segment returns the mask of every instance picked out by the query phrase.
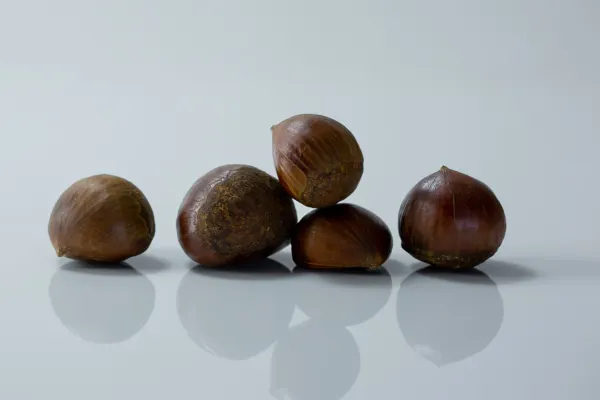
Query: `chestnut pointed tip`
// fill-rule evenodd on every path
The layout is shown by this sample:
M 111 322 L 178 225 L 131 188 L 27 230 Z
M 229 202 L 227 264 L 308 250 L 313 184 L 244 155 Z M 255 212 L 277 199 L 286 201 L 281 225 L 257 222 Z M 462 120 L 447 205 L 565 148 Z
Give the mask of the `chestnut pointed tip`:
M 64 257 L 66 255 L 66 251 L 64 249 L 58 248 L 59 249 L 55 249 L 56 255 L 58 257 Z
M 446 165 L 442 165 L 440 169 L 441 172 L 445 172 L 450 171 L 450 167 L 449 169 Z
M 366 261 L 365 266 L 368 271 L 375 271 L 382 267 L 389 257 L 390 256 L 386 256 L 383 254 L 376 254 L 374 255 L 369 257 Z M 391 245 L 390 247 L 390 253 L 391 251 Z

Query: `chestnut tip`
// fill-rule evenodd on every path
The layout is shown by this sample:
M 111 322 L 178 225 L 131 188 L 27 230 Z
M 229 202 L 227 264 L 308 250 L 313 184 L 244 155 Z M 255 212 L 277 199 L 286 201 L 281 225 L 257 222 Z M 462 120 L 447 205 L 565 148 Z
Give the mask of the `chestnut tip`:
M 187 256 L 195 262 L 206 267 L 221 267 L 236 264 L 245 264 L 267 257 L 285 247 L 289 244 L 292 231 L 297 222 L 297 213 L 292 199 L 273 176 L 253 166 L 238 164 L 229 164 L 215 168 L 198 179 L 187 192 L 180 206 L 176 224 L 179 243 Z

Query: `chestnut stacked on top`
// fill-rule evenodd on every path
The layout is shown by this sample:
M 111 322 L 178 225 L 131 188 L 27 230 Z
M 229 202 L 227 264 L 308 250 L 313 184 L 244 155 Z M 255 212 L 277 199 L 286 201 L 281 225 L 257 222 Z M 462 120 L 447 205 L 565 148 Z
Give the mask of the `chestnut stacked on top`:
M 246 165 L 224 165 L 212 170 L 197 180 L 186 194 L 180 207 L 176 223 L 179 242 L 185 253 L 198 264 L 214 267 L 252 262 L 269 256 L 291 243 L 293 260 L 298 265 L 310 268 L 378 268 L 390 257 L 393 244 L 391 232 L 384 222 L 373 213 L 357 205 L 342 202 L 356 190 L 363 173 L 363 154 L 353 134 L 341 123 L 321 115 L 304 114 L 294 116 L 272 127 L 273 156 L 278 179 L 254 167 Z M 415 258 L 435 266 L 455 269 L 474 267 L 494 255 L 503 240 L 506 229 L 504 210 L 493 192 L 483 182 L 443 166 L 439 171 L 421 180 L 408 194 L 401 205 L 398 223 L 402 247 Z M 97 262 L 119 262 L 142 253 L 151 245 L 155 231 L 153 211 L 143 193 L 129 181 L 113 175 L 96 175 L 77 181 L 63 193 L 55 205 L 50 218 L 49 235 L 58 256 Z M 298 222 L 294 200 L 314 209 Z
M 391 233 L 383 221 L 365 209 L 351 204 L 337 204 L 355 191 L 363 172 L 363 156 L 359 146 L 351 132 L 338 122 L 324 116 L 303 114 L 292 117 L 272 127 L 274 160 L 279 180 L 254 167 L 243 165 L 227 165 L 216 168 L 198 180 L 187 193 L 180 208 L 177 221 L 179 242 L 188 256 L 201 265 L 218 266 L 236 263 L 247 263 L 270 255 L 291 243 L 294 262 L 299 265 L 318 268 L 378 267 L 390 256 L 392 245 Z M 319 209 L 308 214 L 298 223 L 296 211 L 292 198 L 307 206 Z
M 300 203 L 317 209 L 306 215 L 295 228 L 292 237 L 292 256 L 295 264 L 312 268 L 341 268 L 364 267 L 374 269 L 382 265 L 391 254 L 393 242 L 390 230 L 382 220 L 371 212 L 359 206 L 347 203 L 338 204 L 355 191 L 363 174 L 363 154 L 353 134 L 342 124 L 325 116 L 305 114 L 291 117 L 272 128 L 274 161 L 279 180 L 287 193 Z

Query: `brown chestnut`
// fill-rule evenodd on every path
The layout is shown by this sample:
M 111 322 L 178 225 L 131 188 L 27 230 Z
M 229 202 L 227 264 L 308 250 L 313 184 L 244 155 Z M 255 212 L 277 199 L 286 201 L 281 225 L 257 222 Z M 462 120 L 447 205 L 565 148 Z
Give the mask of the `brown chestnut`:
M 278 178 L 285 189 L 294 199 L 308 207 L 319 208 L 333 205 L 345 199 L 354 192 L 363 174 L 363 154 L 353 134 L 343 125 L 337 121 L 321 115 L 302 114 L 291 117 L 272 127 L 273 155 Z
M 245 165 L 225 165 L 212 170 L 196 181 L 187 193 L 179 209 L 177 220 L 177 227 L 179 243 L 185 252 L 193 261 L 206 266 L 220 266 L 231 264 L 247 263 L 267 257 L 289 244 L 291 233 L 297 221 L 297 214 L 293 201 L 274 177 L 254 167 Z
M 375 269 L 381 266 L 390 256 L 393 244 L 391 232 L 385 223 L 377 216 L 368 210 L 356 205 L 346 203 L 311 211 L 296 226 L 292 239 L 292 258 L 297 265 L 309 268 L 358 268 Z
M 48 230 L 52 244 L 58 256 L 79 260 L 98 262 L 120 262 L 128 258 L 136 256 L 146 251 L 150 245 L 155 235 L 155 223 L 152 208 L 144 195 L 134 184 L 123 178 L 106 174 L 84 178 L 74 183 L 60 196 L 51 213 Z
M 506 220 L 502 205 L 489 187 L 480 181 L 467 175 L 445 167 L 418 182 L 407 195 L 400 208 L 399 217 L 399 230 L 402 247 L 415 258 L 433 266 L 451 268 L 472 268 L 482 263 L 495 254 L 503 241 L 506 230 Z

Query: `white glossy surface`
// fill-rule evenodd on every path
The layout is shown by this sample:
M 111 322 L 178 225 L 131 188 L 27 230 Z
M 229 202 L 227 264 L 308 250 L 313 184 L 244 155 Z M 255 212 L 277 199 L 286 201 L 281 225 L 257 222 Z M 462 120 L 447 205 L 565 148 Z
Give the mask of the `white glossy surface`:
M 507 0 L 503 1 L 435 0 L 315 1 L 122 1 L 29 0 L 0 3 L 0 195 L 0 247 L 3 255 L 0 276 L 0 399 L 235 399 L 354 400 L 399 398 L 432 400 L 529 399 L 600 399 L 596 368 L 600 360 L 600 261 L 598 254 L 598 146 L 600 90 L 599 9 L 596 1 Z M 248 163 L 273 173 L 269 127 L 300 112 L 317 112 L 339 119 L 354 132 L 365 154 L 365 174 L 357 191 L 348 199 L 377 213 L 391 226 L 395 241 L 394 256 L 379 275 L 289 273 L 293 266 L 284 253 L 257 272 L 196 270 L 176 245 L 175 218 L 181 199 L 194 180 L 219 164 Z M 495 190 L 507 213 L 507 238 L 496 257 L 474 274 L 441 276 L 415 272 L 419 267 L 400 248 L 395 222 L 401 199 L 417 181 L 444 165 L 482 180 Z M 157 220 L 157 235 L 149 253 L 129 262 L 133 269 L 91 270 L 55 257 L 45 231 L 50 210 L 61 192 L 77 179 L 96 173 L 113 173 L 134 181 L 150 199 Z
M 180 397 L 310 399 L 354 399 L 395 394 L 426 399 L 461 398 L 503 398 L 592 399 L 600 388 L 594 373 L 600 354 L 597 343 L 600 271 L 596 263 L 533 259 L 488 262 L 477 271 L 466 274 L 426 273 L 419 264 L 407 266 L 408 258 L 396 255 L 379 274 L 312 273 L 296 268 L 292 274 L 289 254 L 282 253 L 248 271 L 233 270 L 209 271 L 196 267 L 177 250 L 157 249 L 130 261 L 131 269 L 90 269 L 71 261 L 58 262 L 50 255 L 38 256 L 34 254 L 5 266 L 1 297 L 0 312 L 3 317 L 0 370 L 4 379 L 0 391 L 5 398 L 24 399 L 31 397 L 109 399 Z

